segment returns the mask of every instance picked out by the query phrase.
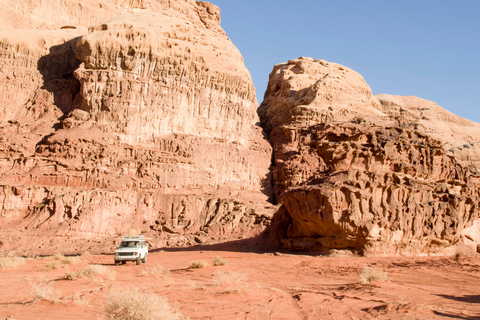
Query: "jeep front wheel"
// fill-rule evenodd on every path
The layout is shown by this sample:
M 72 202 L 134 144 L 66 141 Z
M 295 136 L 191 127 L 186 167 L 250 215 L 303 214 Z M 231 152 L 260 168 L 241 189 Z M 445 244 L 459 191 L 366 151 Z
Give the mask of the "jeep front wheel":
M 139 265 L 141 264 L 141 260 L 140 255 L 139 255 L 136 260 L 136 264 Z
M 144 258 L 142 260 L 143 263 L 146 263 L 147 261 L 147 254 L 145 254 Z

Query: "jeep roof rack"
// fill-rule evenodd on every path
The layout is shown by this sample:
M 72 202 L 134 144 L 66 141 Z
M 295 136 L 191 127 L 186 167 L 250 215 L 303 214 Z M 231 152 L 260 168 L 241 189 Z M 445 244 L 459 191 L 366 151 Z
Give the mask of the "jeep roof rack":
M 124 240 L 145 240 L 145 239 L 144 235 L 140 235 L 136 236 L 125 236 L 122 238 L 122 242 Z

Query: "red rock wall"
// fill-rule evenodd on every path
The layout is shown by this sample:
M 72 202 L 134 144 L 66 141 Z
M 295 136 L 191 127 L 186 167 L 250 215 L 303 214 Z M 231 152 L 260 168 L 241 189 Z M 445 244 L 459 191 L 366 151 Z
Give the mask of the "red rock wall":
M 109 15 L 119 11 L 122 16 L 90 28 L 88 32 L 83 28 L 33 32 L 22 39 L 11 36 L 2 43 L 2 72 L 6 85 L 0 88 L 0 110 L 4 116 L 0 130 L 0 213 L 4 230 L 20 229 L 32 235 L 51 234 L 70 236 L 121 235 L 132 229 L 148 233 L 158 239 L 164 239 L 163 245 L 183 245 L 199 243 L 214 238 L 232 238 L 260 233 L 276 209 L 267 200 L 273 196 L 270 181 L 271 147 L 258 126 L 257 103 L 253 84 L 240 54 L 219 26 L 219 8 L 206 2 L 184 1 L 154 1 L 148 9 L 146 1 L 131 1 L 118 10 L 107 11 Z M 14 240 L 3 239 L 4 246 L 15 247 Z M 33 41 L 33 46 L 26 46 L 22 40 Z M 16 76 L 9 75 L 15 67 Z M 76 16 L 73 11 L 64 16 Z M 127 10 L 141 8 L 141 12 Z M 12 29 L 5 34 L 18 32 Z
M 463 230 L 472 226 L 479 217 L 480 196 L 477 169 L 455 159 L 455 155 L 443 148 L 443 143 L 410 126 L 400 125 L 402 121 L 385 114 L 361 76 L 349 69 L 322 61 L 304 58 L 277 65 L 271 75 L 266 97 L 260 108 L 260 113 L 274 147 L 274 166 L 273 175 L 275 195 L 282 208 L 273 226 L 284 230 L 268 232 L 283 236 L 282 247 L 297 250 L 312 250 L 327 253 L 332 249 L 346 249 L 365 254 L 416 254 L 452 252 L 452 247 L 461 240 Z

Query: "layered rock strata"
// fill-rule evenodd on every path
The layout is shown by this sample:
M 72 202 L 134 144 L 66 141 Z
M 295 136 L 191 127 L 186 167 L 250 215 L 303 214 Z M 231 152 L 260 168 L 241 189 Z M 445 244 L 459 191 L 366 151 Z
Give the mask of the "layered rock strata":
M 43 48 L 31 50 L 21 42 L 15 43 L 15 37 L 2 41 L 5 85 L 0 97 L 4 120 L 1 130 L 1 165 L 0 208 L 3 229 L 25 228 L 29 233 L 75 236 L 117 236 L 134 229 L 164 240 L 161 245 L 172 246 L 200 243 L 211 238 L 247 236 L 262 231 L 275 210 L 268 200 L 272 196 L 269 172 L 271 148 L 258 125 L 257 106 L 254 87 L 240 54 L 220 27 L 219 9 L 210 3 L 190 1 L 127 1 L 117 10 L 107 10 L 108 15 L 120 12 L 122 16 L 86 29 L 81 25 L 59 30 L 44 30 Z M 7 239 L 3 241 L 5 247 L 13 247 L 13 243 Z M 49 34 L 61 34 L 52 41 Z M 75 12 L 69 12 L 66 17 L 76 16 Z
M 446 253 L 461 241 L 474 251 L 479 240 L 466 236 L 464 230 L 474 227 L 479 217 L 480 193 L 480 176 L 474 165 L 458 158 L 445 147 L 446 135 L 425 116 L 415 118 L 415 114 L 433 113 L 429 109 L 434 103 L 425 103 L 423 108 L 411 111 L 407 107 L 422 100 L 417 98 L 385 96 L 375 97 L 362 77 L 351 69 L 321 60 L 300 58 L 276 66 L 271 74 L 264 101 L 260 108 L 260 115 L 274 146 L 274 164 L 273 177 L 276 200 L 282 205 L 273 225 L 278 227 L 277 233 L 282 239 L 283 247 L 298 250 L 312 250 L 326 253 L 333 249 L 345 249 L 366 254 L 405 254 Z M 453 121 L 442 119 L 451 127 L 476 132 L 480 126 L 452 115 Z M 448 113 L 436 106 L 436 119 Z M 435 128 L 437 134 L 427 135 L 428 128 Z M 402 107 L 394 105 L 390 101 L 403 101 Z M 457 135 L 455 144 L 462 140 Z

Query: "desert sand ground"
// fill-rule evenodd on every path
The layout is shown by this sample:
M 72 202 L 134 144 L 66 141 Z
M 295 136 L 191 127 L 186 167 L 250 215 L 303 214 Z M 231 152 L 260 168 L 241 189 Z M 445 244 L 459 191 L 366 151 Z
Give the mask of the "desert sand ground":
M 107 295 L 113 290 L 123 290 L 134 287 L 143 293 L 153 293 L 166 298 L 172 306 L 191 319 L 414 319 L 480 319 L 480 255 L 445 257 L 352 257 L 332 256 L 326 257 L 284 253 L 268 253 L 248 252 L 235 245 L 224 244 L 183 249 L 151 250 L 147 263 L 138 266 L 132 262 L 114 267 L 112 254 L 90 254 L 74 257 L 50 256 L 25 259 L 18 265 L 11 268 L 0 268 L 0 319 L 108 319 L 104 309 Z M 387 273 L 387 280 L 373 280 L 370 284 L 361 284 L 360 275 L 366 266 Z M 101 272 L 89 276 L 78 276 L 68 281 L 68 275 L 79 274 L 92 266 Z M 209 265 L 198 269 L 190 268 L 193 261 L 204 261 Z M 226 265 L 214 266 L 213 261 L 217 256 L 226 261 Z

